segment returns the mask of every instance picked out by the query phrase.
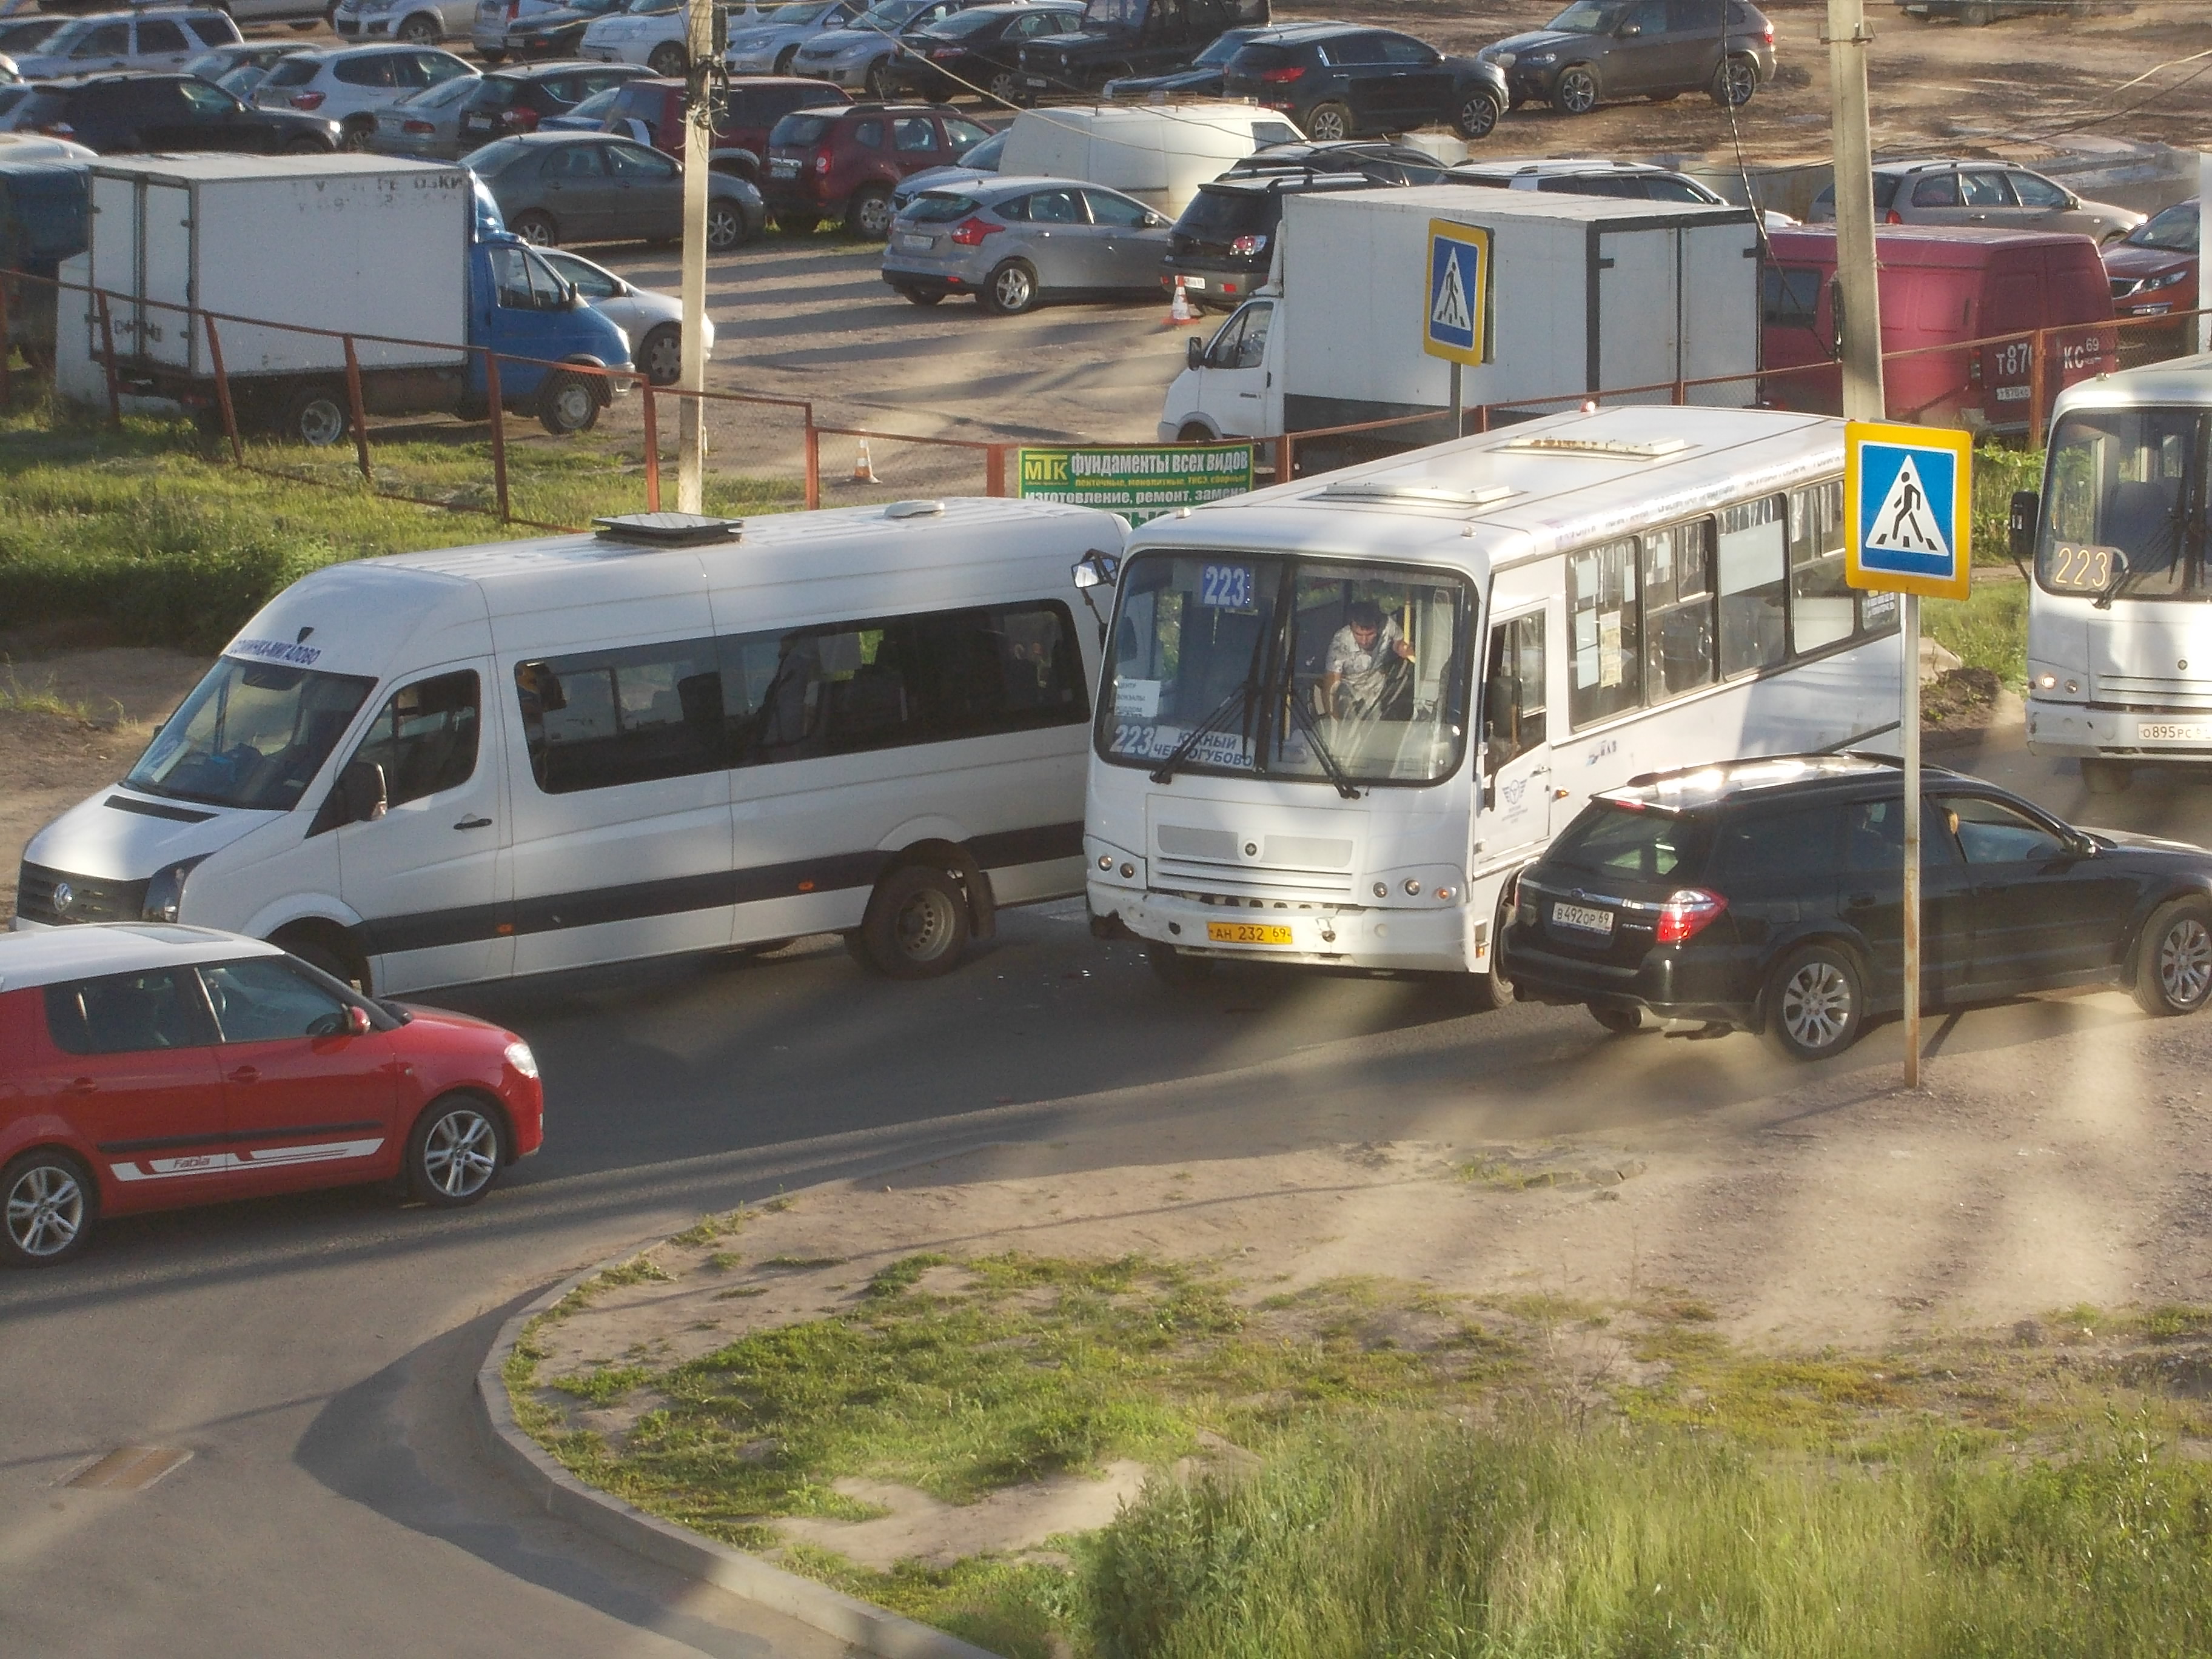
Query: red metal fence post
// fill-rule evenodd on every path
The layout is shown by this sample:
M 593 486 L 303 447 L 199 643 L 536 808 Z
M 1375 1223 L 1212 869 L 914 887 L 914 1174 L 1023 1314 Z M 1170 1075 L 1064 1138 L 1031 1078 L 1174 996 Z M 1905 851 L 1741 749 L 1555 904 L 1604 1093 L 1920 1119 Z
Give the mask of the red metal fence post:
M 1275 482 L 1279 483 L 1290 481 L 1295 474 L 1294 440 L 1292 434 L 1286 431 L 1277 441 Z
M 510 518 L 509 483 L 506 461 L 503 422 L 503 404 L 496 355 L 487 348 L 485 353 L 487 393 L 490 426 L 490 441 L 495 474 L 497 506 L 501 521 L 507 522 Z
M 808 511 L 820 507 L 820 431 L 814 424 L 811 407 L 807 412 L 805 431 L 805 507 Z
M 355 437 L 358 467 L 364 482 L 374 487 L 374 478 L 367 432 L 360 371 L 354 337 L 349 333 L 343 337 L 349 410 Z
M 112 319 L 107 295 L 105 290 L 95 290 L 102 341 L 102 355 L 108 399 L 111 427 L 118 430 L 120 426 L 119 393 L 116 376 Z
M 994 498 L 1007 495 L 1006 464 L 1008 445 L 1003 442 L 993 442 L 987 448 L 987 495 Z
M 2045 361 L 2049 343 L 2049 330 L 2036 330 L 2033 337 L 2029 392 L 2030 407 L 2027 437 L 2030 449 L 2043 447 L 2046 373 Z
M 232 452 L 234 465 L 243 465 L 242 446 L 233 399 L 215 320 L 211 314 L 202 313 L 210 349 L 210 366 L 213 371 L 218 409 Z
M 1490 405 L 1484 404 L 1476 405 L 1472 410 L 1471 430 L 1474 434 L 1484 434 L 1489 431 Z
M 644 447 L 646 510 L 650 513 L 660 512 L 660 483 L 657 416 L 653 386 L 649 378 L 640 376 Z

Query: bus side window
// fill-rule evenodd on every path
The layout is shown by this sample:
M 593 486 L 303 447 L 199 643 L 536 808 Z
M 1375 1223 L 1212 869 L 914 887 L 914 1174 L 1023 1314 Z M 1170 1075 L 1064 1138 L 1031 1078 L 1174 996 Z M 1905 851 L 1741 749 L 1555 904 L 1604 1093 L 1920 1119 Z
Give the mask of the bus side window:
M 1496 624 L 1492 630 L 1483 706 L 1484 774 L 1487 777 L 1519 756 L 1547 742 L 1543 613 L 1538 611 Z
M 1570 553 L 1567 559 L 1570 630 L 1570 718 L 1576 729 L 1632 710 L 1643 702 L 1638 541 L 1632 538 Z

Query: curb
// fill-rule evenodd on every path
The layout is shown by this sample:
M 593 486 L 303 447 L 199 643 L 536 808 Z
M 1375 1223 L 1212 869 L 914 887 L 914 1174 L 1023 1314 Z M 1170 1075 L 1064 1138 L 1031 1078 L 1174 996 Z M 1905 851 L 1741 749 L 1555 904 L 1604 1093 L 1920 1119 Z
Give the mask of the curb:
M 502 1376 L 505 1364 L 528 1322 L 596 1274 L 634 1259 L 633 1250 L 573 1274 L 539 1296 L 503 1323 L 477 1375 L 478 1425 L 495 1462 L 545 1511 L 641 1557 L 750 1600 L 882 1659 L 999 1659 L 984 1649 L 829 1588 L 646 1513 L 630 1504 L 586 1486 L 562 1468 L 517 1425 Z

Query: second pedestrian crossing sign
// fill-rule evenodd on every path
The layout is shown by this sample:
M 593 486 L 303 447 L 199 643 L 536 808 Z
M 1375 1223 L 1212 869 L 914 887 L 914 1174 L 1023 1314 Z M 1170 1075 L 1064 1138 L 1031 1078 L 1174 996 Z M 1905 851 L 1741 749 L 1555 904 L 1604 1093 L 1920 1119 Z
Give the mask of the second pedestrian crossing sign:
M 1481 364 L 1488 356 L 1488 322 L 1492 269 L 1490 230 L 1482 228 L 1431 219 L 1423 344 L 1426 354 L 1469 364 Z
M 1851 586 L 1964 600 L 1969 592 L 1972 436 L 1964 431 L 1879 422 L 1846 422 L 1844 496 L 1847 580 Z

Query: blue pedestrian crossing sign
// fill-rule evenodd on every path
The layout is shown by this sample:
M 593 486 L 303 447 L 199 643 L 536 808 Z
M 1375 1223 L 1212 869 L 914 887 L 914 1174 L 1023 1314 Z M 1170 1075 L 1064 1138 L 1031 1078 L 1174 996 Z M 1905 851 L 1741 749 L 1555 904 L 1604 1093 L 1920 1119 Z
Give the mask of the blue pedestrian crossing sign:
M 1969 593 L 1972 437 L 1965 431 L 1880 422 L 1846 422 L 1844 504 L 1847 581 L 1853 587 L 1964 600 Z
M 1431 219 L 1423 346 L 1428 355 L 1477 365 L 1487 360 L 1492 244 L 1488 228 Z

